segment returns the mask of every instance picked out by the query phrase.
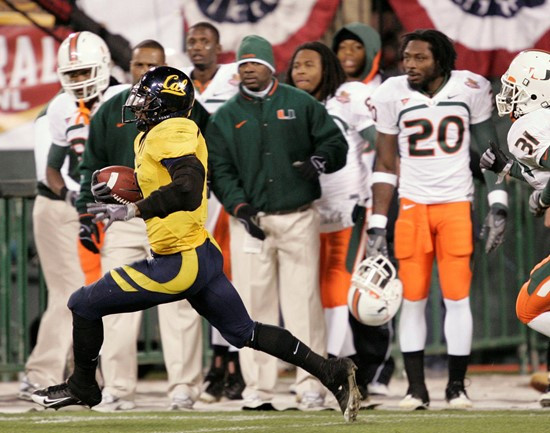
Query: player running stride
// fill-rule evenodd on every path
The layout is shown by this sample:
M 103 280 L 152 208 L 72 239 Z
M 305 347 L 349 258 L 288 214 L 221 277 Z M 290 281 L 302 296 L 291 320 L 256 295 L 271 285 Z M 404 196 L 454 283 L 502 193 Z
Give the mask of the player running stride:
M 152 259 L 139 261 L 112 270 L 95 283 L 81 288 L 71 295 L 68 305 L 73 315 L 73 343 L 75 370 L 66 382 L 36 391 L 31 398 L 43 406 L 57 409 L 69 405 L 95 406 L 101 401 L 101 392 L 95 378 L 98 356 L 103 340 L 103 315 L 143 310 L 159 304 L 185 299 L 220 332 L 228 342 L 239 348 L 246 346 L 265 352 L 304 369 L 318 378 L 335 396 L 346 421 L 355 421 L 360 403 L 360 396 L 355 380 L 356 365 L 347 358 L 326 359 L 314 352 L 285 329 L 252 321 L 237 292 L 223 272 L 223 258 L 215 241 L 204 227 L 207 211 L 206 187 L 207 155 L 206 143 L 197 125 L 188 118 L 194 103 L 194 92 L 191 79 L 175 68 L 161 66 L 147 72 L 133 89 L 124 107 L 123 122 L 135 122 L 141 132 L 136 138 L 134 146 L 136 157 L 135 163 L 137 180 L 145 198 L 137 202 L 124 205 L 97 203 L 89 207 L 98 220 L 105 220 L 107 226 L 114 222 L 140 217 L 146 221 L 148 236 L 153 253 Z M 96 185 L 95 194 L 105 196 L 107 186 Z

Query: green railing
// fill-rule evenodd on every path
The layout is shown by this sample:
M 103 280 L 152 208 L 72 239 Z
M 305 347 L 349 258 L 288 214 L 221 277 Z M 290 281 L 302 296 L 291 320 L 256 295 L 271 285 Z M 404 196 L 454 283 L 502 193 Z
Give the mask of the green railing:
M 510 186 L 510 220 L 505 243 L 497 251 L 488 256 L 483 251 L 481 242 L 477 242 L 473 262 L 474 275 L 471 294 L 471 300 L 474 319 L 473 353 L 481 353 L 501 349 L 515 350 L 522 369 L 526 373 L 529 364 L 538 365 L 538 352 L 546 343 L 545 339 L 530 331 L 518 321 L 515 315 L 515 299 L 520 287 L 526 279 L 531 268 L 546 255 L 549 249 L 542 221 L 531 216 L 527 208 L 528 187 L 519 182 L 511 181 Z M 39 318 L 46 306 L 46 291 L 33 247 L 31 218 L 33 197 L 0 197 L 0 375 L 7 380 L 16 372 L 22 371 L 31 346 L 31 323 Z M 426 354 L 445 354 L 442 319 L 444 313 L 440 292 L 437 288 L 437 276 L 435 266 L 428 312 L 430 324 Z M 162 356 L 155 310 L 149 310 L 144 317 L 140 341 L 139 360 L 140 364 L 162 364 Z M 475 221 L 479 228 L 487 211 L 484 187 L 479 185 L 475 201 Z M 206 363 L 209 352 L 206 337 L 204 343 Z

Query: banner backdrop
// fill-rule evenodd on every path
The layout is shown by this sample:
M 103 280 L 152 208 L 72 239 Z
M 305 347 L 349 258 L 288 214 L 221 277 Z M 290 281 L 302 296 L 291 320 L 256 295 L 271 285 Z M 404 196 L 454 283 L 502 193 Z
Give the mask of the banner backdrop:
M 32 148 L 32 134 L 26 132 L 32 121 L 43 107 L 58 91 L 60 87 L 56 74 L 56 55 L 59 44 L 55 39 L 36 28 L 28 25 L 12 26 L 4 25 L 0 34 L 0 150 L 11 149 L 25 149 Z
M 219 61 L 223 63 L 235 61 L 235 53 L 242 38 L 247 35 L 254 34 L 264 37 L 273 44 L 277 72 L 285 70 L 295 48 L 302 43 L 319 39 L 325 33 L 332 21 L 340 0 L 257 0 L 249 1 L 225 0 L 197 0 L 183 2 L 183 11 L 186 28 L 195 23 L 202 21 L 209 21 L 219 29 L 223 53 Z
M 534 48 L 550 51 L 550 0 L 388 0 L 407 31 L 423 28 L 434 28 L 443 32 L 454 41 L 458 56 L 457 61 L 457 69 L 466 69 L 488 77 L 500 77 L 506 70 L 509 63 L 518 52 L 525 49 Z

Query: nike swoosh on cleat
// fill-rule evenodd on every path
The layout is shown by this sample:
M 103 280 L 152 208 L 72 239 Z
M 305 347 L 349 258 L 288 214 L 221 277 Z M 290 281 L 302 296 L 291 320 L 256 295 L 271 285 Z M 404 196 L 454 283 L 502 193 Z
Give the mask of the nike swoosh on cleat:
M 49 406 L 60 403 L 67 400 L 71 399 L 71 397 L 67 397 L 51 400 L 47 399 L 49 398 L 47 396 L 42 402 L 44 405 Z

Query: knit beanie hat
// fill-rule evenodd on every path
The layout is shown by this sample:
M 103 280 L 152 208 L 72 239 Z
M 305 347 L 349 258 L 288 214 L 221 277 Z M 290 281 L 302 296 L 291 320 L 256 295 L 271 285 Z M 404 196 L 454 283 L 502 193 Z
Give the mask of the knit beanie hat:
M 260 63 L 268 67 L 273 72 L 275 72 L 275 66 L 273 51 L 271 44 L 265 38 L 255 35 L 251 35 L 244 37 L 237 51 L 237 65 L 248 62 L 255 62 Z

